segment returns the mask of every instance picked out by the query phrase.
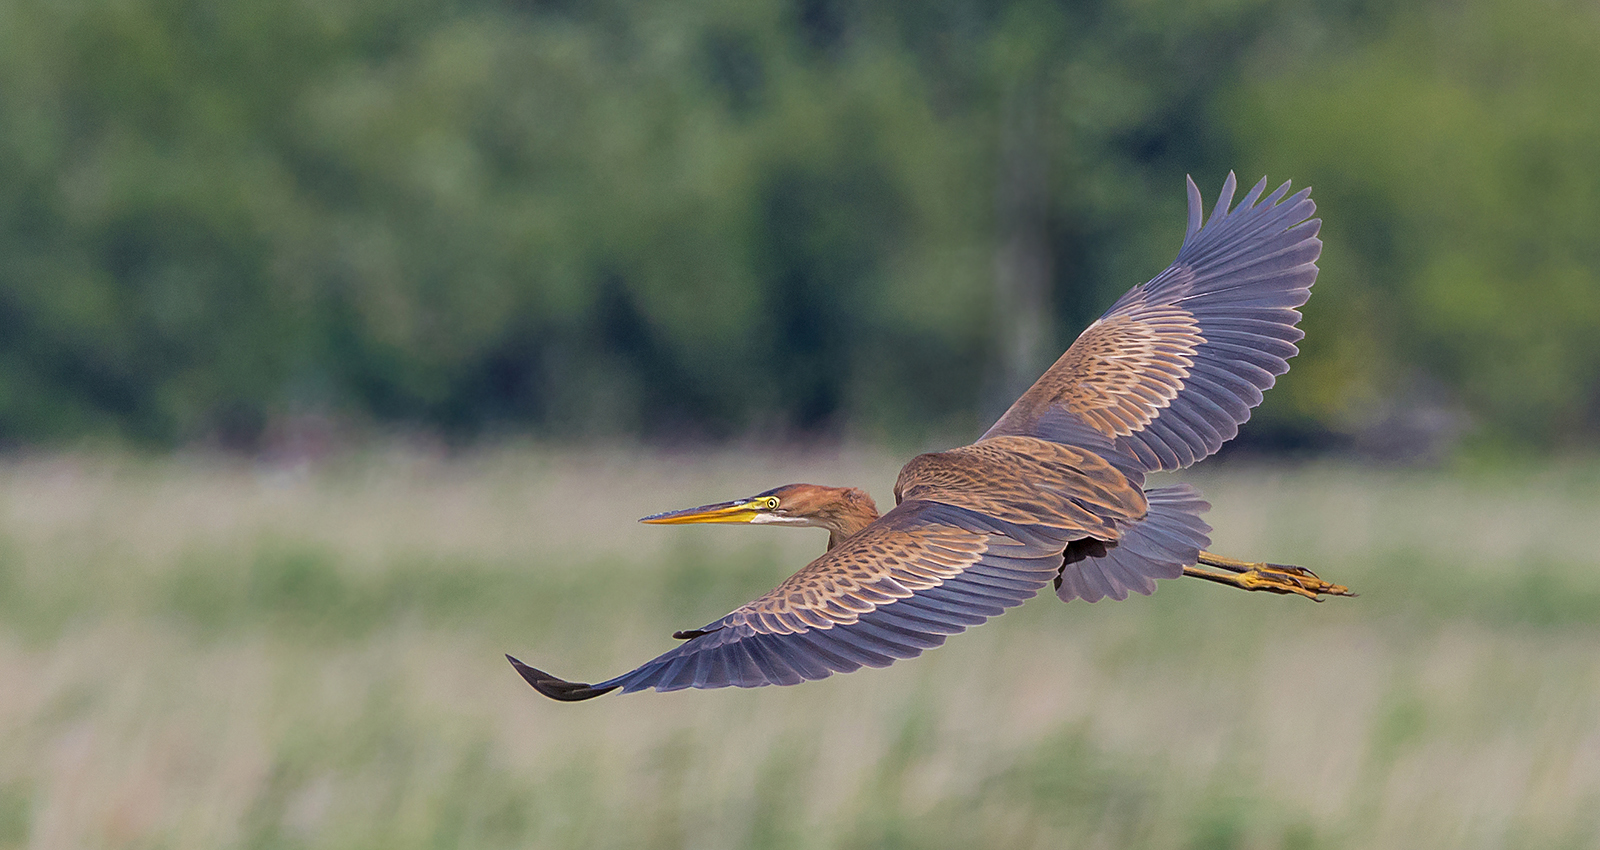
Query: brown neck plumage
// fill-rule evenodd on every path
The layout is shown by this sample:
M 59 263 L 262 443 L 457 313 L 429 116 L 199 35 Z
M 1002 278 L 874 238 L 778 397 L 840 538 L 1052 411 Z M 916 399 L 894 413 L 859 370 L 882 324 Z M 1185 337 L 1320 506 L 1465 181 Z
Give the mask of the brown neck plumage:
M 840 488 L 836 499 L 830 500 L 814 517 L 815 522 L 830 531 L 828 549 L 832 548 L 844 539 L 860 531 L 879 517 L 875 503 L 868 494 L 858 488 Z

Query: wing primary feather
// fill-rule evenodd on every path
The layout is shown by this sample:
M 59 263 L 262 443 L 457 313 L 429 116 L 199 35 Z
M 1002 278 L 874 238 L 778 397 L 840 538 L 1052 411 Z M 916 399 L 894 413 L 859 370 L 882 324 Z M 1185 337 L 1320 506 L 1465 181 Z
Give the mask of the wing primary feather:
M 728 652 L 723 646 L 713 649 L 709 649 L 698 654 L 693 687 L 702 688 L 726 685 L 730 681 L 726 665 Z
M 803 649 L 813 655 L 824 667 L 833 672 L 852 672 L 863 665 L 846 657 L 833 650 L 827 641 L 817 637 L 819 629 L 794 635 L 792 639 L 803 645 Z
M 1197 364 L 1193 373 L 1218 384 L 1246 403 L 1251 409 L 1262 402 L 1262 388 L 1223 368 L 1206 364 Z
M 1179 468 L 1184 464 L 1171 444 L 1179 442 L 1158 416 L 1148 422 L 1143 430 L 1130 435 L 1151 450 L 1157 459 L 1157 469 L 1169 470 Z
M 1233 342 L 1208 338 L 1205 347 L 1219 355 L 1235 361 L 1249 363 L 1262 370 L 1274 375 L 1280 375 L 1287 371 L 1287 363 L 1282 358 L 1259 349 L 1241 346 Z
M 655 686 L 657 690 L 666 691 L 690 688 L 699 675 L 699 669 L 704 659 L 699 653 L 685 655 L 673 661 L 670 666 L 662 671 Z
M 1218 436 L 1224 443 L 1237 434 L 1239 421 L 1248 417 L 1248 409 L 1241 406 L 1236 411 L 1225 408 L 1217 396 L 1221 389 L 1211 382 L 1195 381 L 1191 375 L 1186 381 L 1186 386 L 1192 387 L 1197 391 L 1187 400 L 1197 409 L 1197 415 L 1202 416 L 1217 429 Z
M 1314 239 L 1303 239 L 1291 242 L 1287 242 L 1269 254 L 1250 254 L 1230 262 L 1208 267 L 1203 274 L 1196 274 L 1190 298 L 1209 295 L 1217 296 L 1230 291 L 1270 283 L 1276 288 L 1298 288 L 1295 283 L 1295 270 L 1311 265 L 1320 253 L 1321 242 Z M 1225 279 L 1228 285 L 1216 287 L 1204 286 L 1208 281 Z
M 1010 604 L 1016 604 L 1008 599 L 981 594 L 975 590 L 957 589 L 950 584 L 946 584 L 923 591 L 916 597 L 919 603 L 947 604 L 954 611 L 979 616 L 979 622 L 988 617 L 997 616 Z
M 686 662 L 682 656 L 673 656 L 664 660 L 659 658 L 613 680 L 622 685 L 623 692 L 634 692 L 656 686 L 670 674 L 681 668 Z
M 837 654 L 860 666 L 877 667 L 888 666 L 896 659 L 892 656 L 870 649 L 842 626 L 831 629 L 811 632 L 807 635 L 813 643 L 825 644 Z
M 590 684 L 566 681 L 525 664 L 508 654 L 506 658 L 527 683 L 544 696 L 560 701 L 579 701 L 598 697 L 617 689 L 619 685 L 611 685 L 598 687 Z
M 1199 441 L 1196 445 L 1204 448 L 1205 454 L 1209 454 L 1221 446 L 1225 439 L 1218 426 L 1204 412 L 1207 407 L 1215 407 L 1196 392 L 1185 398 L 1183 404 L 1176 404 L 1171 407 L 1171 414 L 1195 434 Z M 1233 425 L 1230 419 L 1228 424 Z
M 1159 470 L 1164 468 L 1163 461 L 1144 440 L 1123 438 L 1119 440 L 1119 445 L 1130 451 L 1150 470 Z
M 968 572 L 964 571 L 960 576 L 924 593 L 961 600 L 969 600 L 974 604 L 999 604 L 1006 607 L 1017 604 L 1030 597 L 1036 588 L 1030 586 L 1016 587 L 1008 587 L 970 581 Z
M 1291 185 L 1291 181 L 1285 181 L 1265 199 L 1264 204 L 1268 206 L 1275 206 L 1279 205 L 1280 201 L 1288 191 Z M 1290 199 L 1289 203 L 1296 203 L 1300 200 L 1308 196 L 1311 190 L 1310 187 L 1303 187 L 1294 198 Z
M 1186 452 L 1180 450 L 1179 454 L 1192 454 L 1194 448 L 1206 446 L 1206 437 L 1202 432 L 1193 427 L 1192 423 L 1182 413 L 1182 408 L 1188 405 L 1173 404 L 1162 412 L 1162 423 L 1174 434 L 1181 445 L 1190 450 Z M 1184 465 L 1194 462 L 1193 456 L 1184 458 Z
M 902 658 L 914 657 L 924 650 L 940 646 L 944 641 L 943 635 L 923 633 L 898 625 L 885 617 L 864 617 L 853 627 L 875 635 L 886 645 L 895 648 Z
M 728 666 L 731 684 L 737 687 L 746 688 L 756 687 L 769 684 L 771 680 L 756 662 L 750 646 L 746 641 L 740 640 L 726 645 L 729 653 Z
M 960 627 L 949 633 L 980 624 L 987 618 L 973 613 L 962 607 L 931 598 L 924 593 L 913 597 L 899 601 L 893 607 L 897 609 L 903 609 L 933 623 L 949 624 L 946 627 Z
M 899 644 L 887 641 L 877 633 L 863 627 L 859 618 L 856 622 L 839 626 L 823 632 L 837 641 L 848 643 L 866 652 L 892 659 L 898 657 Z M 885 666 L 882 664 L 873 664 L 869 666 Z
M 1049 573 L 1037 573 L 1025 578 L 1012 574 L 1001 574 L 993 571 L 970 569 L 963 575 L 963 579 L 1007 592 L 1021 592 L 1036 591 L 1042 581 L 1048 578 Z
M 1188 245 L 1195 235 L 1200 231 L 1203 221 L 1203 205 L 1200 192 L 1191 175 L 1186 175 L 1186 185 L 1188 200 L 1188 223 L 1184 242 L 1184 246 Z
M 957 634 L 965 630 L 968 624 L 948 619 L 937 613 L 909 604 L 907 599 L 902 599 L 891 605 L 879 609 L 874 614 L 882 622 L 891 623 L 911 631 L 930 634 L 949 635 Z
M 1220 215 L 1225 221 L 1230 210 L 1232 199 L 1236 189 L 1237 181 L 1235 173 L 1230 170 L 1224 182 L 1217 202 L 1213 210 L 1212 217 L 1215 221 Z
M 1253 207 L 1264 191 L 1268 183 L 1267 177 L 1263 176 L 1237 205 L 1240 209 L 1247 209 Z
M 1233 345 L 1250 346 L 1265 354 L 1283 362 L 1287 372 L 1287 361 L 1298 355 L 1298 337 L 1293 341 L 1271 337 L 1261 336 L 1251 332 L 1242 330 L 1214 329 L 1208 334 L 1208 342 L 1220 344 L 1225 343 Z
M 1283 334 L 1292 334 L 1300 330 L 1294 326 L 1303 318 L 1297 308 L 1254 306 L 1247 304 L 1233 304 L 1215 309 L 1208 305 L 1187 305 L 1195 317 L 1204 321 L 1208 330 L 1219 327 L 1228 327 L 1245 330 L 1264 336 L 1281 338 Z
M 797 684 L 805 679 L 766 646 L 764 635 L 752 635 L 741 641 L 753 661 L 770 683 L 778 685 L 788 685 Z
M 774 639 L 771 644 L 777 655 L 806 680 L 817 680 L 832 675 L 833 671 L 820 658 L 809 652 L 807 646 L 783 640 Z

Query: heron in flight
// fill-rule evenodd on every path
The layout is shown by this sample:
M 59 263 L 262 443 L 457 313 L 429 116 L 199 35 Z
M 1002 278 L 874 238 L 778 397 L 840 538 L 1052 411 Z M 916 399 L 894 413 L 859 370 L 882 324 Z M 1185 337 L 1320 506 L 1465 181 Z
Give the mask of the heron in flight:
M 1208 552 L 1210 528 L 1198 515 L 1210 507 L 1189 484 L 1145 489 L 1145 475 L 1190 466 L 1231 440 L 1298 349 L 1300 312 L 1318 271 L 1320 221 L 1307 188 L 1290 195 L 1288 182 L 1266 195 L 1265 177 L 1234 207 L 1235 177 L 1230 173 L 1207 221 L 1198 189 L 1189 179 L 1187 235 L 1172 266 L 1119 298 L 974 444 L 918 456 L 903 468 L 894 489 L 896 506 L 882 516 L 864 491 L 794 483 L 742 499 L 645 517 L 651 524 L 742 523 L 825 528 L 829 533 L 828 550 L 770 592 L 709 624 L 673 635 L 685 642 L 628 673 L 593 684 L 565 681 L 506 656 L 533 689 L 556 700 L 577 701 L 619 691 L 790 685 L 911 657 L 1026 600 L 1052 582 L 1059 599 L 1095 601 L 1153 592 L 1156 580 L 1190 576 L 1243 589 L 1311 597 L 1354 595 L 1301 567 L 1225 558 Z

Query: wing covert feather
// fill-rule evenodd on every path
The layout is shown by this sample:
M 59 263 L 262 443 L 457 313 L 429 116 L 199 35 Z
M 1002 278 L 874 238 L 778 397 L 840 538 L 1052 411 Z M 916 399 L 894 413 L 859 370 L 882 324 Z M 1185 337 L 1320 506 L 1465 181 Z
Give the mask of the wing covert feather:
M 922 454 L 905 465 L 896 483 L 895 499 L 932 501 L 964 508 L 982 515 L 1022 526 L 1042 526 L 1108 540 L 1117 537 L 1117 522 L 1143 516 L 1147 506 L 1137 480 L 1133 480 L 1098 451 L 1031 437 L 1001 436 L 945 452 Z M 1115 452 L 1109 446 L 1101 449 L 1109 456 Z

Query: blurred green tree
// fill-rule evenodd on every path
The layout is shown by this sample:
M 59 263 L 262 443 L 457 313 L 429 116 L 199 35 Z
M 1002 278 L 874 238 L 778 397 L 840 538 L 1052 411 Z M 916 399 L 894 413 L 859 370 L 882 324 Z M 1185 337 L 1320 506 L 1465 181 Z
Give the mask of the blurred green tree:
M 1584 438 L 1600 424 L 1599 258 L 1588 235 L 1600 221 L 1595 10 L 1562 0 L 1425 5 L 1411 10 L 1287 0 L 1159 0 L 849 3 L 842 0 L 521 2 L 90 0 L 0 0 L 0 440 L 38 441 L 109 432 L 160 445 L 211 437 L 250 446 L 269 422 L 301 409 L 469 435 L 511 428 L 556 435 L 912 434 L 977 429 L 1120 291 L 1160 270 L 1181 237 L 1184 172 L 1212 191 L 1229 168 L 1314 182 L 1330 224 L 1325 279 L 1309 317 L 1308 355 L 1268 403 L 1256 433 L 1361 429 L 1379 407 L 1423 381 L 1493 430 L 1545 445 Z
M 1501 438 L 1544 446 L 1592 441 L 1600 427 L 1600 210 L 1600 12 L 1591 4 L 1543 0 L 1531 4 L 1488 2 L 1427 4 L 1392 14 L 1383 27 L 1346 40 L 1304 31 L 1292 55 L 1263 56 L 1256 83 L 1239 91 L 1234 120 L 1248 158 L 1280 164 L 1318 184 L 1318 197 L 1326 216 L 1328 282 L 1307 321 L 1313 380 L 1297 382 L 1294 394 L 1305 414 L 1334 421 L 1360 415 L 1364 405 L 1421 387 L 1451 399 Z

